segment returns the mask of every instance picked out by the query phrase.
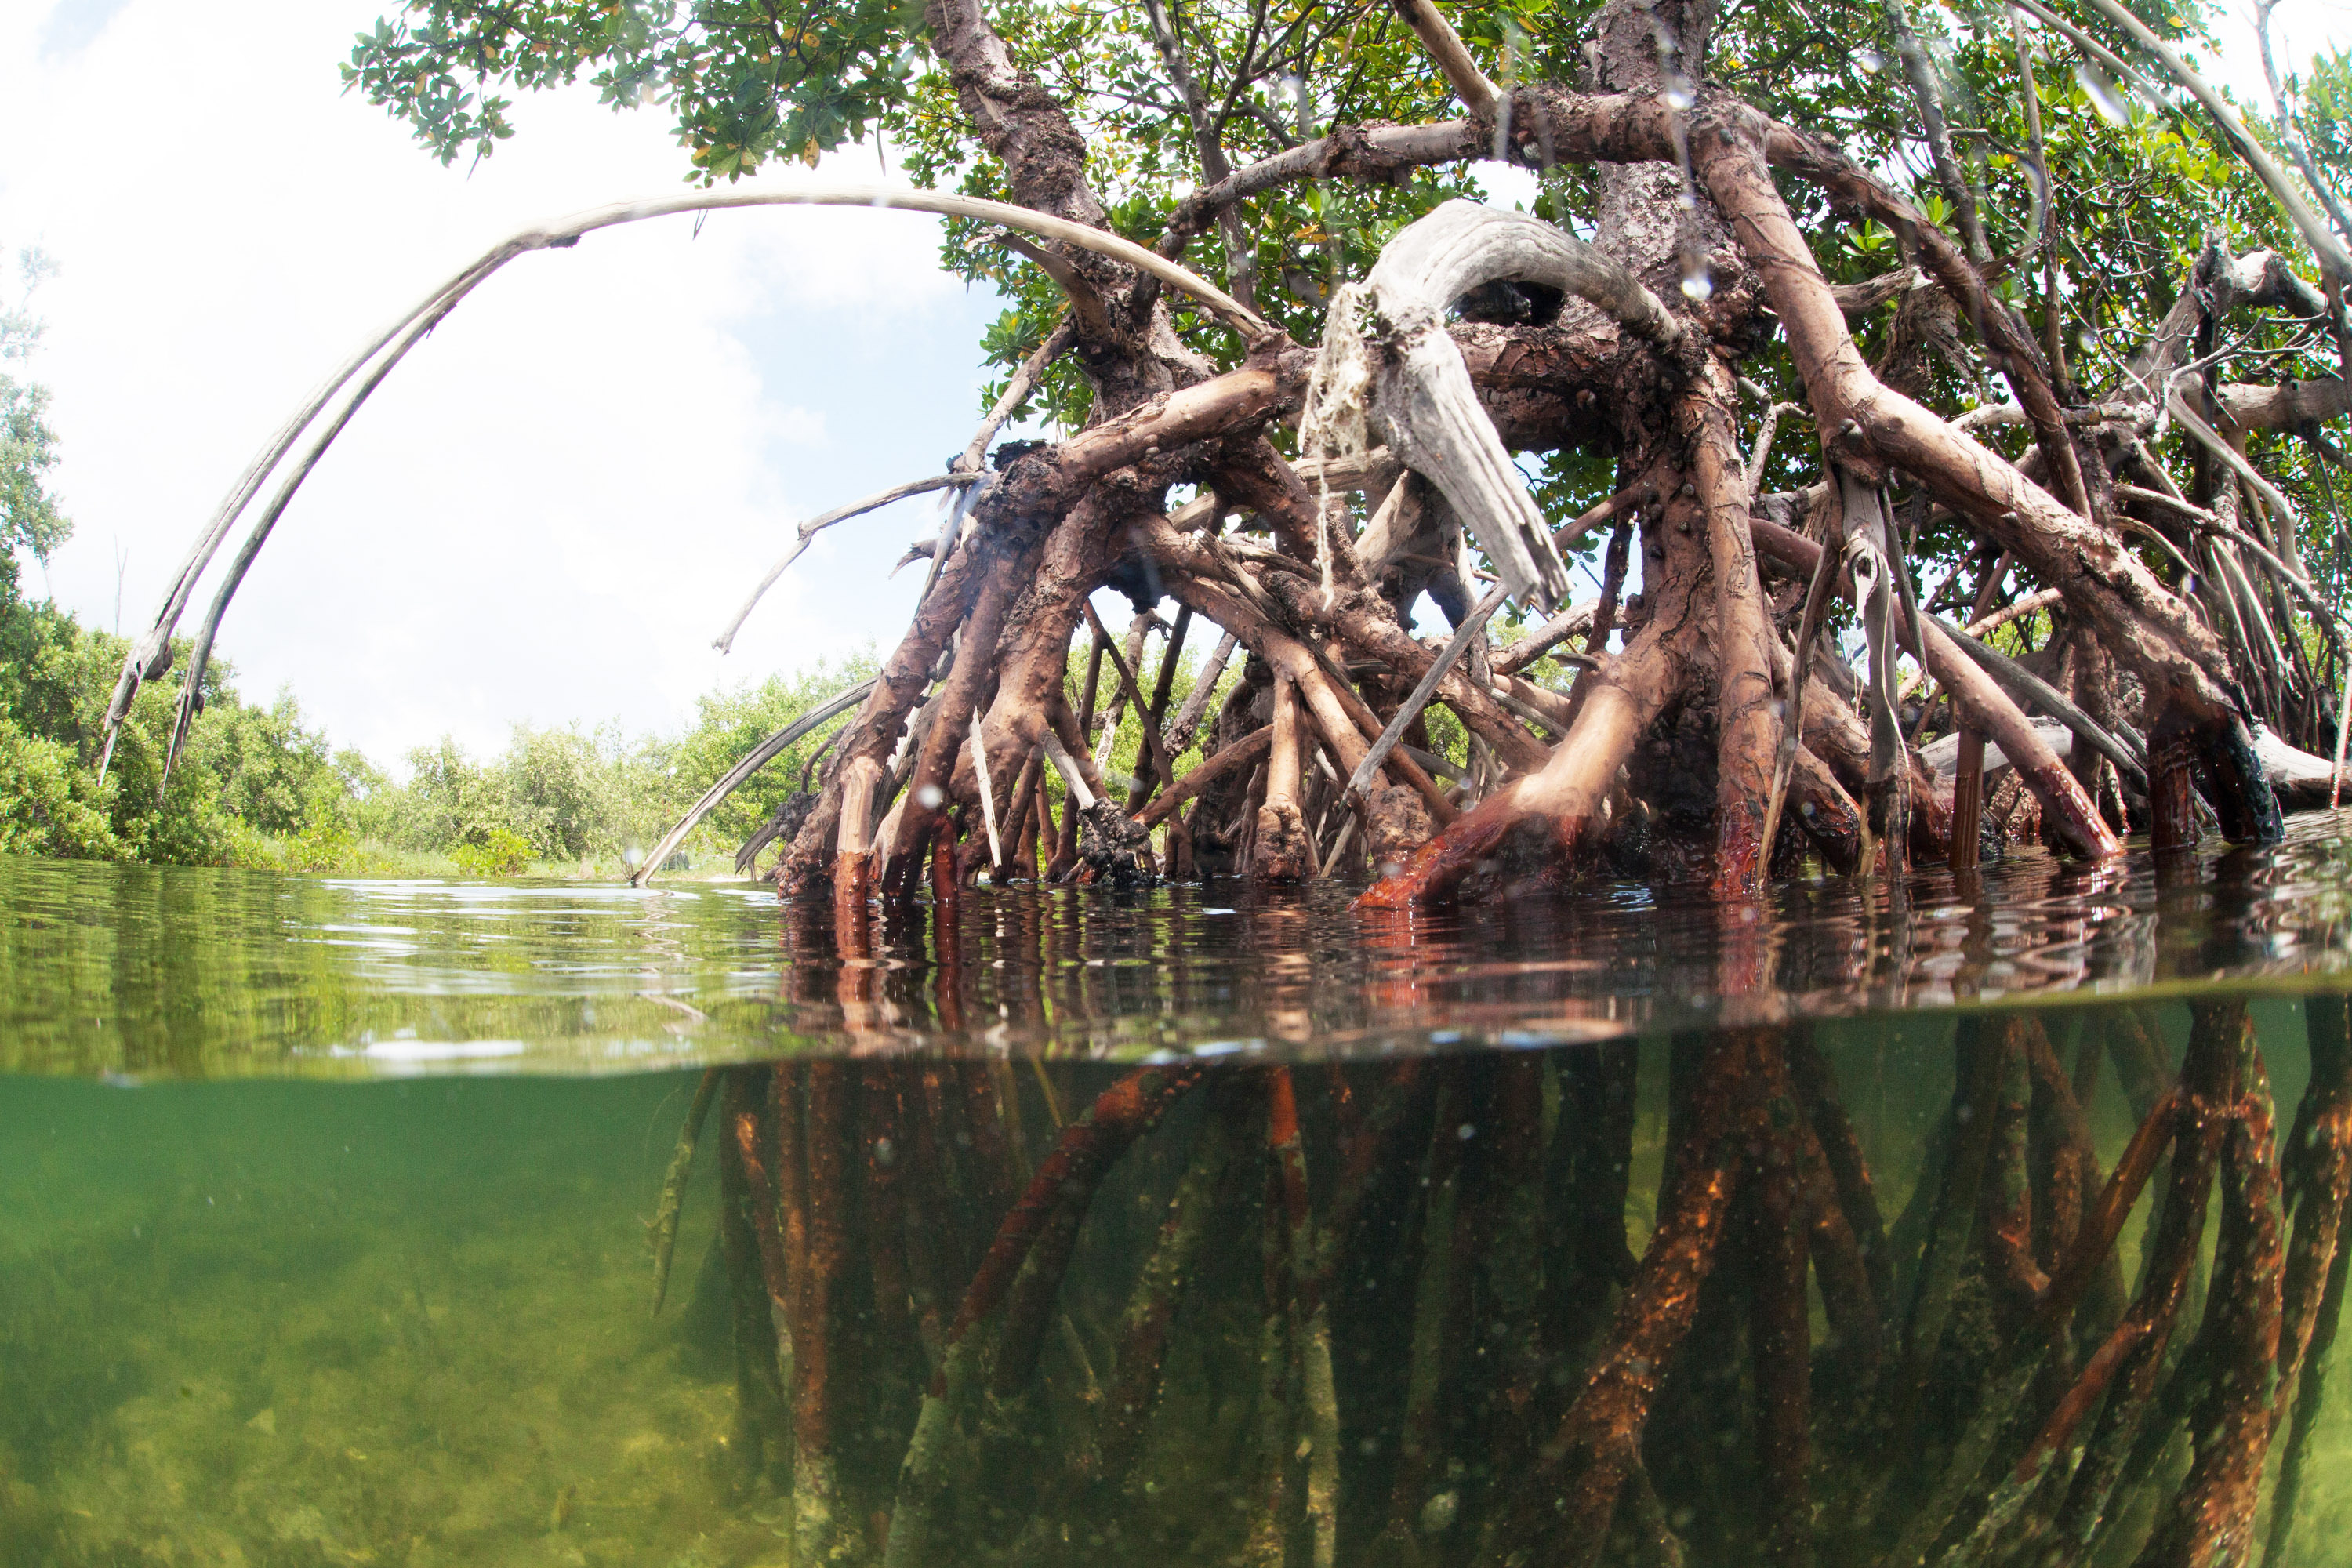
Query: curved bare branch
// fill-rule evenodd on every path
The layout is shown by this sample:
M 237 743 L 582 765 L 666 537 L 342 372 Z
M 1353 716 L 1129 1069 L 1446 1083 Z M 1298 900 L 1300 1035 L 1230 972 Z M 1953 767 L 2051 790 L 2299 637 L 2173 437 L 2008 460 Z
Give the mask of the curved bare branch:
M 298 487 L 359 406 L 412 346 L 485 279 L 528 250 L 569 247 L 592 231 L 685 213 L 781 205 L 814 205 L 887 208 L 975 218 L 1058 240 L 1116 259 L 1203 301 L 1254 343 L 1274 331 L 1259 316 L 1189 270 L 1113 233 L 1012 205 L 944 193 L 853 185 L 786 190 L 709 192 L 613 204 L 527 227 L 501 241 L 441 285 L 344 363 L 263 449 L 184 562 L 152 625 L 126 658 L 108 713 L 109 746 L 142 682 L 169 669 L 169 639 L 196 583 L 231 527 L 278 462 L 345 384 L 397 338 L 400 342 L 307 454 L 241 552 L 238 567 L 214 607 L 202 643 L 205 653 L 237 584 Z M 205 667 L 201 658 L 193 659 L 184 688 L 179 731 L 184 733 Z
M 643 888 L 700 821 L 750 778 L 794 742 L 826 721 L 865 700 L 876 687 L 876 679 L 869 678 L 797 718 L 757 745 L 708 789 L 630 874 L 630 885 Z
M 1540 219 L 1456 200 L 1444 203 L 1391 239 L 1360 291 L 1347 289 L 1335 300 L 1318 362 L 1318 382 L 1331 398 L 1359 345 L 1378 343 L 1374 390 L 1369 412 L 1399 458 L 1438 487 L 1488 556 L 1513 598 L 1534 599 L 1550 611 L 1567 597 L 1570 579 L 1550 530 L 1475 395 L 1461 349 L 1444 329 L 1444 311 L 1471 287 L 1500 279 L 1538 282 L 1588 300 L 1627 329 L 1667 350 L 1681 345 L 1687 331 L 1623 265 Z
M 769 569 L 711 646 L 722 653 L 730 652 L 733 640 L 761 598 L 807 549 L 816 533 L 841 522 L 910 497 L 945 488 L 983 484 L 991 476 L 978 471 L 944 474 L 902 483 L 825 513 L 798 526 L 795 544 Z M 942 541 L 940 554 L 946 550 Z

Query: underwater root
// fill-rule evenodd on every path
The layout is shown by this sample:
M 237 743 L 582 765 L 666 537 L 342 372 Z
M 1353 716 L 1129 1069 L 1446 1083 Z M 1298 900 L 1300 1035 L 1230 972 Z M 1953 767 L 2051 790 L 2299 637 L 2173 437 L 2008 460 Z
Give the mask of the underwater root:
M 807 1063 L 723 1069 L 721 1184 L 744 1235 L 719 1250 L 761 1311 L 736 1313 L 751 1479 L 789 1493 L 803 1561 L 893 1564 L 1093 1562 L 1112 1546 L 1172 1561 L 1403 1564 L 1736 1563 L 1924 1564 L 2251 1562 L 2265 1500 L 2272 1553 L 2290 1541 L 2343 1298 L 2345 1209 L 2352 1194 L 2352 1040 L 2340 998 L 2311 1003 L 2314 1069 L 2281 1165 L 2263 1056 L 2242 1002 L 2197 1003 L 2180 1063 L 2131 1011 L 2094 1017 L 2066 1054 L 2028 1015 L 1972 1017 L 1953 1043 L 1953 1094 L 1905 1214 L 1887 1216 L 1830 1062 L 1803 1028 L 1731 1028 L 1673 1047 L 1655 1202 L 1631 1179 L 1635 1131 L 1630 1047 L 1302 1068 L 1179 1061 L 1128 1070 L 1057 1131 L 1024 1117 L 1011 1079 L 975 1063 Z M 2085 1108 L 2109 1059 L 2139 1121 L 2102 1174 Z M 2116 1246 L 2141 1212 L 2147 1226 L 2137 1289 L 2125 1292 Z M 2202 1298 L 2191 1287 L 2217 1212 Z

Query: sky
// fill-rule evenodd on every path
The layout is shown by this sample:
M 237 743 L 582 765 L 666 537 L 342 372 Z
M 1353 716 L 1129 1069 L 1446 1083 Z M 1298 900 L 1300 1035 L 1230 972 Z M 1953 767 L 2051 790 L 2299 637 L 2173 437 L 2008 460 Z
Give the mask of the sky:
M 937 529 L 929 495 L 822 535 L 721 657 L 709 642 L 804 517 L 944 466 L 979 421 L 979 335 L 998 305 L 937 270 L 937 219 L 874 210 L 766 210 L 652 221 L 520 258 L 471 298 L 384 383 L 307 482 L 231 606 L 219 644 L 249 700 L 289 688 L 332 740 L 389 763 L 446 732 L 476 751 L 502 748 L 513 724 L 618 721 L 631 732 L 677 728 L 704 692 L 889 641 L 907 621 L 921 574 L 885 580 L 908 542 Z M 58 268 L 32 300 L 48 331 L 29 373 L 50 386 L 64 453 L 55 483 L 76 534 L 47 563 L 46 588 L 91 624 L 116 626 L 148 625 L 169 575 L 251 456 L 351 349 L 488 245 L 527 222 L 627 196 L 678 191 L 685 160 L 659 110 L 615 115 L 584 92 L 524 98 L 516 137 L 475 168 L 440 166 L 382 110 L 342 94 L 336 67 L 387 0 L 15 1 L 0 16 L 0 251 L 38 245 Z M 812 173 L 796 166 L 758 183 L 877 181 L 884 172 L 871 145 Z
M 709 642 L 803 518 L 940 467 L 967 441 L 980 414 L 978 337 L 998 305 L 936 269 L 937 220 L 905 213 L 772 209 L 643 223 L 520 258 L 476 293 L 379 390 L 302 489 L 231 608 L 219 644 L 250 700 L 289 688 L 333 741 L 389 763 L 446 733 L 478 752 L 501 748 L 515 723 L 617 722 L 630 733 L 677 729 L 702 694 L 895 640 L 919 589 L 919 570 L 887 575 L 907 542 L 937 528 L 931 496 L 829 531 L 770 595 L 727 657 Z M 678 191 L 685 161 L 659 109 L 614 114 L 584 91 L 524 97 L 516 137 L 478 165 L 439 166 L 385 113 L 342 93 L 337 66 L 391 0 L 7 0 L 0 13 L 0 253 L 37 245 L 58 267 L 33 300 L 49 331 L 30 374 L 50 386 L 65 457 L 54 478 L 76 535 L 26 581 L 100 627 L 143 628 L 171 573 L 237 474 L 309 390 L 364 337 L 487 246 L 524 223 L 622 197 Z M 2332 0 L 2287 0 L 2277 25 L 2296 56 L 2347 29 Z M 871 147 L 753 182 L 873 181 L 887 176 Z M 2219 74 L 2243 91 L 2261 89 L 2249 29 L 2229 26 Z

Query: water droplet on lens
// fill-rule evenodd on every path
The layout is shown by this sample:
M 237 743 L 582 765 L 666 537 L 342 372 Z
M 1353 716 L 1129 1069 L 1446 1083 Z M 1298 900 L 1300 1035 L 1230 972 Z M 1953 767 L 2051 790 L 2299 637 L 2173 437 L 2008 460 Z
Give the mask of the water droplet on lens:
M 2075 79 L 2096 111 L 2111 124 L 2122 124 L 2130 118 L 2127 103 L 2116 84 L 2095 68 L 2085 62 L 2078 62 L 2074 68 Z

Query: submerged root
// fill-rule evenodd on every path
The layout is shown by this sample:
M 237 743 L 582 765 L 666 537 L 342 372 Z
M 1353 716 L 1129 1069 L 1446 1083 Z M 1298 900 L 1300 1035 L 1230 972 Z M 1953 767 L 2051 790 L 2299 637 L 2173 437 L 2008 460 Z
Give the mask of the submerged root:
M 654 1218 L 648 1226 L 648 1240 L 654 1255 L 655 1293 L 652 1313 L 657 1317 L 666 1300 L 673 1256 L 686 1189 L 690 1180 L 696 1147 L 724 1074 L 724 1068 L 709 1068 L 700 1077 L 664 1179 Z
M 1077 1563 L 1108 1552 L 1292 1564 L 1738 1562 L 1976 1564 L 2245 1561 L 2275 1434 L 2285 1447 L 2269 1506 L 2273 1536 L 2290 1528 L 2342 1291 L 2345 1065 L 2326 1001 L 2313 1004 L 2315 1070 L 2284 1171 L 2273 1163 L 2264 1068 L 2242 1003 L 2198 1003 L 2178 1085 L 2160 1085 L 2102 1182 L 2087 1094 L 2138 1102 L 2134 1078 L 2100 1089 L 2093 1067 L 2133 1035 L 2122 1012 L 2093 1022 L 2072 1076 L 2032 1018 L 1981 1015 L 1956 1031 L 1948 1125 L 1915 1174 L 1924 1213 L 1886 1226 L 1831 1052 L 1802 1032 L 1744 1027 L 1676 1041 L 1664 1066 L 1663 1113 L 1642 1111 L 1631 1045 L 1303 1068 L 1175 1061 L 1121 1073 L 1056 1130 L 1069 1091 L 975 1063 L 730 1068 L 719 1082 L 723 1254 L 735 1286 L 739 1380 L 753 1468 L 788 1489 L 802 1553 L 838 1563 Z M 2107 1307 L 2116 1246 L 2155 1187 L 2136 1294 Z M 1640 1150 L 1664 1153 L 1654 1194 L 1632 1178 Z M 2212 1209 L 2221 1218 L 2202 1294 L 2195 1286 Z M 830 1215 L 886 1233 L 850 1246 Z

